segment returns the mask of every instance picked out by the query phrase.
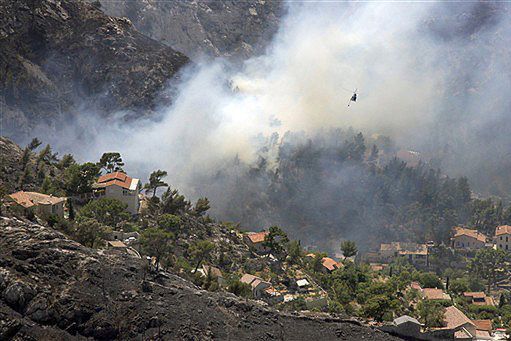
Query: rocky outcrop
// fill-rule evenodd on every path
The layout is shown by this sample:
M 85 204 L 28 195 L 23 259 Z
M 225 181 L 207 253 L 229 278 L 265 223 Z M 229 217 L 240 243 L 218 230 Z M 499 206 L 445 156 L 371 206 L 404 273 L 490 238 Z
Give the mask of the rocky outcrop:
M 188 60 L 186 56 L 161 43 L 147 37 L 135 29 L 129 20 L 110 17 L 93 5 L 82 1 L 58 0 L 22 0 L 16 1 L 0 0 L 0 89 L 0 112 L 2 120 L 2 135 L 14 137 L 19 141 L 31 135 L 32 129 L 40 124 L 45 124 L 55 131 L 64 123 L 76 119 L 79 111 L 81 116 L 96 112 L 106 115 L 122 110 L 137 116 L 146 114 L 154 108 L 156 99 L 167 83 Z M 171 98 L 159 98 L 169 102 Z
M 162 2 L 153 0 L 133 1 L 126 0 L 116 1 L 100 1 L 102 10 L 109 15 L 129 18 L 137 29 L 149 36 L 193 58 L 203 54 L 211 56 L 222 56 L 237 59 L 247 57 L 262 52 L 271 40 L 272 36 L 277 30 L 281 18 L 285 13 L 285 5 L 283 1 L 267 0 L 241 1 L 230 0 L 198 1 L 191 0 Z
M 372 329 L 333 318 L 317 318 L 295 315 L 285 315 L 252 302 L 240 299 L 233 295 L 207 292 L 199 289 L 189 282 L 173 274 L 168 273 L 150 274 L 145 273 L 142 259 L 112 251 L 88 249 L 49 228 L 16 219 L 1 217 L 0 222 L 0 339 L 79 339 L 83 338 L 106 339 L 170 339 L 206 340 L 210 339 L 231 340 L 308 340 L 316 338 L 320 335 L 322 340 L 336 339 L 349 340 L 393 340 L 390 336 Z

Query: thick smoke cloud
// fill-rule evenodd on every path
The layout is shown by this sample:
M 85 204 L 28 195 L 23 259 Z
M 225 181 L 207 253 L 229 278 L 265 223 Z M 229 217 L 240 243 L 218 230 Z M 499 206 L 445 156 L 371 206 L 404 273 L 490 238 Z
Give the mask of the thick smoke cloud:
M 185 81 L 177 87 L 178 96 L 173 107 L 161 109 L 162 119 L 155 123 L 137 123 L 132 126 L 123 126 L 113 133 L 107 129 L 100 133 L 95 150 L 119 149 L 130 163 L 149 164 L 169 169 L 177 181 L 180 175 L 198 167 L 210 168 L 213 162 L 237 155 L 244 161 L 253 161 L 260 142 L 275 132 L 298 131 L 312 132 L 324 127 L 351 126 L 367 131 L 393 135 L 414 136 L 413 127 L 429 125 L 438 102 L 434 98 L 442 88 L 443 77 L 433 67 L 429 44 L 417 44 L 420 40 L 419 21 L 427 11 L 422 5 L 388 5 L 376 4 L 362 7 L 324 3 L 291 8 L 289 16 L 266 54 L 246 61 L 242 69 L 233 69 L 224 60 L 206 61 L 185 72 Z M 359 103 L 348 108 L 348 100 L 355 87 L 359 89 Z
M 511 145 L 508 132 L 511 125 L 509 118 L 511 81 L 510 68 L 511 25 L 507 7 L 501 4 L 483 3 L 319 3 L 291 4 L 288 16 L 265 54 L 248 60 L 239 68 L 223 60 L 205 60 L 184 71 L 181 84 L 172 84 L 170 90 L 178 94 L 172 107 L 161 108 L 159 119 L 125 124 L 88 120 L 89 134 L 96 137 L 77 153 L 88 159 L 98 159 L 102 151 L 121 151 L 130 171 L 143 178 L 157 167 L 169 171 L 168 182 L 193 197 L 206 195 L 214 202 L 221 203 L 228 183 L 217 186 L 210 186 L 218 171 L 230 166 L 235 158 L 248 165 L 256 163 L 263 146 L 278 146 L 274 136 L 282 137 L 288 131 L 315 134 L 323 128 L 353 127 L 369 136 L 373 134 L 389 135 L 403 148 L 421 151 L 425 158 L 434 158 L 441 167 L 452 175 L 468 175 L 478 190 L 486 194 L 508 195 L 511 191 L 509 176 L 498 177 L 509 170 Z M 359 92 L 359 102 L 348 107 L 348 100 L 355 87 Z M 272 163 L 272 148 L 264 153 L 267 161 Z

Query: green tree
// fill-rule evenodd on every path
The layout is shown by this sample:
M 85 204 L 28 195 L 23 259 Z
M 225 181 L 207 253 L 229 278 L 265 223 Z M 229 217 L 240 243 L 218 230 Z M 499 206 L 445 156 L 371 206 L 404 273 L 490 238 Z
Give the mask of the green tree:
M 79 213 L 79 219 L 87 218 L 94 219 L 103 224 L 114 227 L 121 222 L 130 219 L 131 215 L 126 211 L 127 205 L 118 200 L 111 198 L 101 198 L 99 199 L 90 201 L 90 202 L 83 206 Z
M 89 218 L 79 220 L 75 225 L 74 230 L 74 237 L 77 241 L 85 246 L 90 247 L 97 247 L 101 245 L 103 240 L 106 236 L 109 231 L 108 228 L 96 220 Z
M 193 213 L 198 216 L 200 216 L 204 215 L 204 213 L 210 209 L 210 204 L 209 200 L 205 197 L 203 198 L 199 198 L 197 201 L 193 210 Z
M 71 222 L 72 221 L 75 219 L 75 214 L 74 205 L 72 199 L 67 199 L 68 213 L 68 218 Z
M 163 229 L 167 231 L 171 232 L 177 235 L 180 229 L 181 222 L 181 218 L 175 215 L 169 214 L 164 214 L 160 216 L 159 216 L 157 220 L 158 222 L 158 226 Z
M 433 273 L 429 272 L 427 273 L 418 273 L 415 277 L 415 279 L 419 281 L 419 282 L 423 288 L 444 288 L 443 284 L 439 277 Z
M 39 147 L 42 143 L 37 137 L 35 139 L 34 137 L 28 145 L 27 144 L 27 149 L 31 151 L 33 151 Z
M 157 189 L 160 187 L 166 187 L 170 186 L 161 179 L 167 176 L 167 172 L 162 170 L 156 170 L 150 174 L 149 181 L 148 183 L 144 185 L 144 189 L 146 190 L 146 194 L 149 191 L 153 191 L 152 196 L 156 196 Z
M 102 156 L 99 161 L 98 166 L 106 171 L 106 173 L 110 173 L 119 171 L 123 173 L 123 168 L 121 168 L 125 165 L 119 152 L 107 152 L 102 155 Z
M 206 240 L 201 240 L 191 245 L 189 249 L 189 252 L 192 257 L 196 262 L 195 271 L 196 273 L 202 261 L 206 259 L 213 250 L 214 248 L 214 244 Z
M 227 288 L 228 291 L 236 295 L 241 297 L 250 298 L 252 295 L 252 290 L 251 286 L 247 284 L 240 281 L 239 279 L 234 278 L 230 280 L 229 281 Z
M 397 308 L 396 301 L 391 298 L 387 295 L 375 295 L 367 299 L 365 303 L 362 307 L 362 311 L 365 316 L 374 318 L 376 321 L 381 322 L 384 320 L 384 316 L 388 313 L 390 313 Z
M 92 186 L 94 182 L 100 173 L 100 167 L 96 164 L 88 162 L 81 165 L 73 164 L 66 168 L 64 172 L 64 187 L 68 195 L 76 195 L 88 193 L 92 192 Z
M 269 227 L 269 233 L 265 237 L 263 244 L 263 246 L 267 247 L 269 250 L 268 254 L 273 253 L 277 255 L 281 254 L 284 250 L 284 245 L 288 243 L 289 240 L 286 234 L 280 227 L 276 226 Z
M 303 254 L 299 241 L 293 240 L 294 241 L 290 241 L 287 245 L 287 252 L 290 262 L 295 264 L 299 263 L 301 259 Z
M 467 279 L 465 278 L 458 278 L 450 281 L 449 287 L 449 291 L 454 294 L 459 295 L 465 292 L 469 291 L 469 283 Z
M 439 303 L 432 301 L 428 300 L 424 300 L 419 302 L 418 307 L 418 314 L 419 312 L 421 322 L 425 324 L 426 327 L 442 327 L 444 318 L 444 310 L 445 310 L 444 306 Z
M 7 191 L 4 184 L 2 183 L 0 183 L 0 216 L 3 212 L 3 210 L 5 199 L 6 201 L 5 196 L 7 195 Z
M 156 269 L 158 272 L 160 262 L 163 256 L 169 252 L 171 247 L 171 242 L 174 238 L 174 235 L 172 233 L 159 228 L 152 227 L 152 228 L 145 229 L 142 233 L 140 238 L 143 251 L 151 257 L 155 257 L 156 261 Z
M 184 196 L 179 194 L 178 190 L 171 190 L 169 187 L 162 196 L 161 205 L 160 205 L 162 213 L 166 213 L 173 214 L 183 213 L 189 211 L 190 206 L 190 202 L 186 200 Z
M 74 158 L 71 154 L 65 154 L 59 162 L 57 166 L 58 168 L 62 170 L 66 169 L 72 165 L 76 164 L 76 162 Z
M 58 160 L 57 153 L 53 153 L 53 152 L 50 145 L 48 143 L 41 151 L 38 156 L 36 162 L 38 167 L 43 163 L 50 165 L 56 163 Z
M 506 260 L 506 253 L 500 249 L 486 248 L 478 250 L 475 256 L 470 265 L 470 269 L 476 273 L 479 277 L 487 281 L 487 292 L 489 293 L 492 285 L 495 284 L 498 278 L 499 274 L 503 273 L 503 267 Z
M 341 250 L 343 254 L 344 258 L 346 258 L 354 256 L 357 254 L 358 250 L 356 245 L 355 242 L 347 240 L 346 240 L 341 243 Z

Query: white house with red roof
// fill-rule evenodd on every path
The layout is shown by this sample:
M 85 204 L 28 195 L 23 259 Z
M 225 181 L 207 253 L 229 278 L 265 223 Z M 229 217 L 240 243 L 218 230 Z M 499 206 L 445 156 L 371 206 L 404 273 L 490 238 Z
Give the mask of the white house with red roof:
M 141 189 L 141 183 L 139 179 L 133 178 L 122 172 L 113 172 L 100 176 L 97 181 L 93 186 L 94 198 L 101 198 L 103 197 L 116 199 L 128 205 L 126 210 L 132 214 L 138 214 L 140 204 L 139 201 L 139 193 Z
M 497 248 L 508 252 L 511 252 L 511 226 L 507 225 L 504 225 L 496 227 L 495 236 L 495 238 L 494 238 Z

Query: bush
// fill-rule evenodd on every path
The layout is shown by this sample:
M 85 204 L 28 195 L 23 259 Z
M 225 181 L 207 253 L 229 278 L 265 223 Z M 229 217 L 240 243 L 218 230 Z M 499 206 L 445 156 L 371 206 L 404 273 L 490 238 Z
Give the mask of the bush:
M 438 288 L 443 289 L 444 287 L 439 277 L 433 273 L 418 273 L 415 279 L 419 281 L 419 282 L 423 288 Z
M 231 278 L 228 283 L 228 285 L 227 290 L 232 293 L 238 296 L 247 298 L 251 298 L 252 296 L 252 290 L 251 286 L 245 283 L 242 283 L 239 279 L 235 278 Z
M 123 203 L 118 200 L 111 198 L 101 198 L 99 199 L 90 201 L 89 203 L 82 207 L 79 213 L 79 218 L 83 218 L 94 219 L 102 224 L 114 227 L 118 224 L 123 221 L 129 220 L 131 216 L 126 210 L 127 204 Z

